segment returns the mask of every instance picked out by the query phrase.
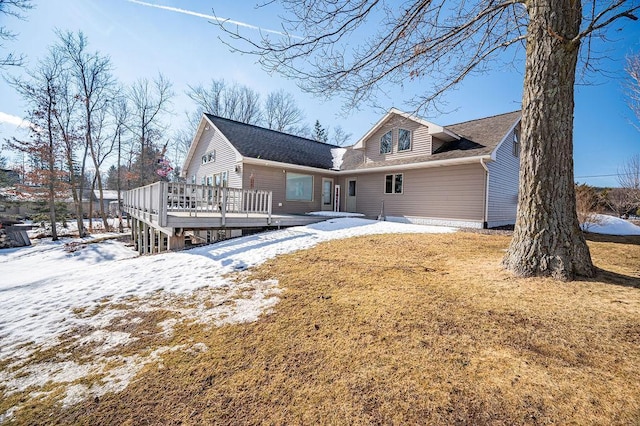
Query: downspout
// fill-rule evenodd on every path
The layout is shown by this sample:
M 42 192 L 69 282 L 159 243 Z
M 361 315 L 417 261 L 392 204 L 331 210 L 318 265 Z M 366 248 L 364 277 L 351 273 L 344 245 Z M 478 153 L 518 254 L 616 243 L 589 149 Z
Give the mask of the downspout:
M 489 188 L 489 170 L 487 166 L 484 161 L 484 158 L 480 158 L 480 163 L 484 169 L 486 173 L 485 174 L 485 192 L 484 201 L 483 224 L 484 229 L 488 228 L 488 210 Z

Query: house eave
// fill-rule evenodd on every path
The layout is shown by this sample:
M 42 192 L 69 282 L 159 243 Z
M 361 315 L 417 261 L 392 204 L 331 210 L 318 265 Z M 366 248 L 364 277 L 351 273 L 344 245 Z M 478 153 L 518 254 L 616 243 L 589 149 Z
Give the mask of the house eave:
M 190 144 L 188 152 L 183 164 L 181 172 L 181 177 L 186 177 L 187 168 L 191 161 L 195 152 L 196 146 L 198 141 L 202 135 L 207 125 L 213 125 L 208 119 L 205 114 L 203 114 L 199 125 L 196 133 Z
M 514 122 L 514 123 L 496 146 L 492 152 L 491 155 L 491 159 L 495 161 L 497 157 L 497 153 L 502 144 L 507 140 L 507 138 L 515 129 L 520 123 L 521 121 L 521 117 Z
M 361 174 L 378 172 L 395 171 L 418 169 L 459 165 L 479 163 L 481 166 L 484 161 L 493 161 L 490 155 L 483 155 L 481 156 L 468 157 L 460 158 L 412 163 L 396 165 L 391 165 L 358 169 L 340 171 L 340 174 L 344 175 L 349 174 Z
M 333 170 L 293 164 L 289 163 L 280 162 L 269 160 L 246 157 L 243 157 L 242 161 L 244 164 L 248 164 L 261 166 L 278 168 L 287 169 L 317 173 L 336 176 L 341 172 Z

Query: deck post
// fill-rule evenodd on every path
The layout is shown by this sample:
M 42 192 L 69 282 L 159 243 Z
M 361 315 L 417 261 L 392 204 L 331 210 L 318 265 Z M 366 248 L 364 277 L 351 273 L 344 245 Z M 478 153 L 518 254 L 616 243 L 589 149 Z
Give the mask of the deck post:
M 152 220 L 153 204 L 153 185 L 149 185 L 148 187 L 147 185 L 148 191 L 148 220 L 150 221 Z
M 143 254 L 148 254 L 149 252 L 149 226 L 147 223 L 143 223 L 143 227 L 142 225 L 143 230 L 142 234 L 143 240 Z
M 164 181 L 159 182 L 160 186 L 159 190 L 158 222 L 159 226 L 163 227 L 166 226 L 167 218 L 168 189 L 168 184 Z
M 228 197 L 228 189 L 225 187 L 226 188 L 222 188 L 222 198 L 221 219 L 221 225 L 222 227 L 226 226 L 226 216 Z
M 156 235 L 156 231 L 155 228 L 151 227 L 149 228 L 150 244 L 149 253 L 151 254 L 155 253 L 156 246 L 155 239 Z
M 158 234 L 158 253 L 161 253 L 165 251 L 164 236 L 165 234 L 161 231 L 159 231 Z
M 137 230 L 137 246 L 139 254 L 143 254 L 143 244 L 142 225 L 142 221 L 138 219 L 136 228 Z
M 168 239 L 168 250 L 173 251 L 180 250 L 184 248 L 185 246 L 185 238 L 184 234 L 183 234 L 179 236 L 177 235 L 169 236 Z
M 271 225 L 272 204 L 272 191 L 269 191 L 267 194 L 267 203 L 268 215 L 268 219 L 267 221 L 268 225 Z
M 133 219 L 131 223 L 130 231 L 131 233 L 131 239 L 134 243 L 135 245 L 136 241 L 136 219 Z

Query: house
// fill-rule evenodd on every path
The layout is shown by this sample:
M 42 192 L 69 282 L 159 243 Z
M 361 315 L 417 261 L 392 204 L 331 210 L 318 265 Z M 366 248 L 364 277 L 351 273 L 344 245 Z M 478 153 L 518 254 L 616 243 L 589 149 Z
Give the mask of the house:
M 303 214 L 321 210 L 354 212 L 373 218 L 414 223 L 481 228 L 515 224 L 518 188 L 520 111 L 445 126 L 441 126 L 392 108 L 353 146 L 344 148 L 204 113 L 186 157 L 183 169 L 184 183 L 159 182 L 123 193 L 123 210 L 132 216 L 132 235 L 140 253 L 182 248 L 188 239 L 206 242 L 255 229 L 309 224 L 323 219 Z
M 520 111 L 513 112 L 446 126 L 438 125 L 392 108 L 353 147 L 343 148 L 211 115 L 204 114 L 185 161 L 183 175 L 192 184 L 272 191 L 273 213 L 298 214 L 321 210 L 335 210 L 361 213 L 368 217 L 405 222 L 480 228 L 515 224 L 518 188 Z
M 83 207 L 83 211 L 88 214 L 89 210 L 97 217 L 101 211 L 100 196 L 100 191 L 96 189 L 92 190 L 90 189 L 84 189 L 82 197 Z M 112 213 L 111 207 L 111 203 L 115 201 L 117 204 L 118 196 L 118 191 L 114 190 L 102 190 L 102 206 L 105 212 Z

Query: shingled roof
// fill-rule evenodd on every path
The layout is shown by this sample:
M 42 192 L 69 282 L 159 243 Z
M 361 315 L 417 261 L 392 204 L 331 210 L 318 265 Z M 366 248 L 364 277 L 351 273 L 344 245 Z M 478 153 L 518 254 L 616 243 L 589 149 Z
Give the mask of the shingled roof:
M 243 157 L 254 158 L 329 170 L 333 168 L 332 148 L 339 148 L 334 145 L 319 142 L 309 139 L 232 120 L 209 114 L 204 115 L 218 128 Z
M 431 155 L 425 155 L 374 162 L 363 162 L 364 158 L 361 152 L 346 152 L 341 170 L 358 170 L 374 168 L 384 166 L 389 166 L 431 162 L 441 160 L 448 160 L 490 155 L 520 117 L 521 111 L 512 112 L 450 125 L 442 127 L 462 137 L 458 140 L 447 142 Z
M 521 110 L 512 112 L 450 125 L 444 127 L 463 137 L 458 141 L 449 142 L 445 144 L 433 154 L 435 155 L 447 152 L 457 151 L 474 150 L 473 155 L 481 155 L 490 154 L 496 147 L 521 116 Z

